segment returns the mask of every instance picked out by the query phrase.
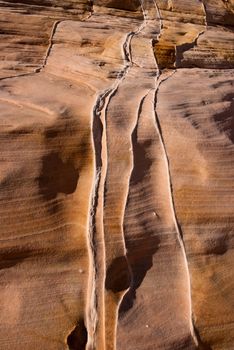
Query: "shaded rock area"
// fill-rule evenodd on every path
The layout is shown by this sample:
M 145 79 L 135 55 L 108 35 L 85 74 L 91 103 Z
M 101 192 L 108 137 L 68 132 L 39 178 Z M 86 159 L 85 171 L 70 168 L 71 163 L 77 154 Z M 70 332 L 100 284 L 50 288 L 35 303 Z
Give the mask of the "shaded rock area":
M 234 5 L 232 0 L 18 0 L 0 0 L 0 150 L 0 349 L 13 350 L 234 350 L 234 237 L 233 233 L 234 215 Z

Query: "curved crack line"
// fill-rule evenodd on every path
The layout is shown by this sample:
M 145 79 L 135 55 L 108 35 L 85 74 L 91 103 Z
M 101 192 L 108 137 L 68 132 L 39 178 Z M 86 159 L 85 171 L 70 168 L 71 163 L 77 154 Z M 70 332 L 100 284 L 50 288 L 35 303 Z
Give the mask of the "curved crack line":
M 0 78 L 0 82 L 1 81 L 8 79 L 12 79 L 20 77 L 28 76 L 32 76 L 36 74 L 41 72 L 43 68 L 45 68 L 53 46 L 53 42 L 54 36 L 56 32 L 58 25 L 63 22 L 70 21 L 66 19 L 64 20 L 58 20 L 53 23 L 52 28 L 50 33 L 49 42 L 48 46 L 46 50 L 46 53 L 43 59 L 43 63 L 37 67 L 31 72 L 21 73 L 23 74 L 13 75 L 9 76 Z M 87 17 L 74 22 L 84 22 L 90 18 L 93 14 L 93 1 L 91 1 L 91 6 L 90 13 Z
M 49 44 L 47 48 L 45 56 L 43 60 L 43 62 L 40 66 L 35 68 L 32 72 L 24 73 L 17 75 L 10 76 L 6 77 L 0 78 L 0 81 L 8 79 L 10 79 L 27 76 L 31 76 L 41 72 L 43 68 L 45 68 L 46 65 L 50 54 L 52 49 L 53 43 L 53 39 L 57 28 L 60 23 L 65 21 L 67 20 L 59 20 L 54 22 L 52 28 L 51 33 L 49 39 Z
M 47 48 L 46 54 L 45 55 L 44 60 L 41 66 L 35 70 L 35 73 L 39 73 L 46 65 L 51 52 L 53 46 L 53 42 L 54 36 L 56 32 L 56 30 L 58 26 L 61 22 L 64 22 L 64 20 L 58 20 L 54 22 L 52 28 L 49 40 L 49 44 Z
M 194 323 L 192 304 L 192 290 L 190 274 L 189 267 L 184 240 L 182 228 L 181 227 L 177 216 L 175 203 L 171 171 L 170 160 L 167 151 L 166 144 L 164 139 L 161 125 L 159 117 L 157 112 L 158 94 L 159 89 L 161 84 L 173 76 L 177 71 L 177 69 L 174 69 L 171 74 L 163 78 L 163 71 L 162 74 L 159 70 L 159 75 L 155 80 L 155 87 L 154 108 L 156 129 L 158 133 L 160 141 L 164 156 L 166 166 L 167 170 L 168 180 L 168 184 L 170 196 L 170 200 L 173 217 L 178 239 L 184 259 L 188 282 L 189 305 L 190 315 L 190 331 L 195 345 L 201 350 L 210 350 L 209 345 L 202 342 L 200 335 Z M 154 1 L 160 18 L 161 18 L 160 11 L 158 6 L 155 0 Z M 196 40 L 205 32 L 205 30 L 199 34 Z M 156 66 L 158 67 L 156 55 L 154 55 L 155 59 Z M 205 12 L 205 6 L 203 2 L 204 8 Z M 205 13 L 205 18 L 207 17 Z M 206 23 L 206 18 L 205 22 Z
M 201 338 L 198 330 L 195 325 L 192 306 L 192 294 L 191 290 L 192 290 L 188 259 L 187 258 L 186 249 L 184 241 L 184 237 L 182 229 L 177 216 L 176 209 L 172 179 L 170 163 L 169 157 L 167 151 L 166 145 L 164 139 L 160 121 L 158 116 L 157 109 L 157 95 L 160 87 L 162 83 L 171 78 L 177 71 L 173 71 L 170 75 L 165 78 L 160 80 L 157 85 L 155 93 L 154 105 L 156 129 L 158 133 L 162 149 L 163 149 L 164 157 L 167 171 L 168 179 L 168 184 L 170 195 L 170 200 L 174 223 L 177 234 L 178 241 L 180 245 L 183 257 L 184 257 L 185 266 L 187 274 L 188 284 L 189 303 L 190 311 L 190 331 L 195 345 L 198 349 L 203 350 L 211 350 L 209 344 L 204 343 Z
M 185 52 L 198 46 L 197 44 L 200 37 L 206 32 L 207 28 L 207 18 L 205 5 L 203 0 L 202 0 L 202 4 L 204 15 L 204 23 L 205 29 L 200 32 L 197 35 L 191 43 L 186 43 L 179 45 L 175 47 L 175 67 L 180 67 L 181 65 L 182 59 L 183 61 L 184 56 L 183 56 Z M 187 66 L 186 68 L 188 68 Z
M 12 79 L 20 77 L 29 76 L 35 75 L 36 73 L 36 71 L 34 71 L 32 72 L 19 74 L 17 75 L 8 76 L 0 78 L 0 81 L 6 80 L 8 79 Z

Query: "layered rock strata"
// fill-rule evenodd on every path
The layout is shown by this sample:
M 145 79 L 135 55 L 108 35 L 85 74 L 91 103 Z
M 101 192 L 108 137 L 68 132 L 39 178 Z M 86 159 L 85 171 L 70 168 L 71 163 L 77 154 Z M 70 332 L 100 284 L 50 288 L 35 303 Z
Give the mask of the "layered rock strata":
M 1 60 L 0 97 L 1 107 L 0 250 L 1 278 L 0 349 L 141 350 L 168 349 L 232 350 L 234 342 L 233 289 L 233 214 L 234 202 L 232 158 L 234 153 L 233 140 L 234 9 L 232 1 L 148 0 L 43 1 L 24 0 L 16 2 L 0 0 Z

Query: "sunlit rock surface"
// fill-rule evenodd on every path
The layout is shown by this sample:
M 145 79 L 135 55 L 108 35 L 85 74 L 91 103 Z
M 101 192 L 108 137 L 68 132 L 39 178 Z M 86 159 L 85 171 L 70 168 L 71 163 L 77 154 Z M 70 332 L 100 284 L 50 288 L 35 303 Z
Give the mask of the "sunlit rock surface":
M 177 350 L 234 350 L 234 185 L 234 4 L 232 0 L 94 0 L 18 0 L 1 0 L 0 5 L 0 109 L 0 268 L 0 349 L 7 350 Z

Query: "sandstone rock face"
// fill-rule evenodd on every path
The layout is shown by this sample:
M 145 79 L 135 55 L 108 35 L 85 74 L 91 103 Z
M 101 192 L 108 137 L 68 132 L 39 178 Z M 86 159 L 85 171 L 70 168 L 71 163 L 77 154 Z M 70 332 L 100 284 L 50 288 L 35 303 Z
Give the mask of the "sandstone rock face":
M 0 291 L 0 348 L 6 350 L 164 350 L 234 350 L 234 237 L 233 233 L 234 217 L 234 89 L 234 4 L 232 0 L 38 0 L 1 0 L 0 4 L 1 18 L 0 134 L 0 264 L 1 268 Z

